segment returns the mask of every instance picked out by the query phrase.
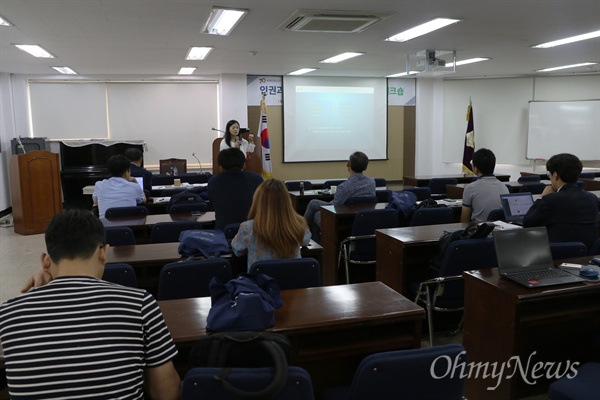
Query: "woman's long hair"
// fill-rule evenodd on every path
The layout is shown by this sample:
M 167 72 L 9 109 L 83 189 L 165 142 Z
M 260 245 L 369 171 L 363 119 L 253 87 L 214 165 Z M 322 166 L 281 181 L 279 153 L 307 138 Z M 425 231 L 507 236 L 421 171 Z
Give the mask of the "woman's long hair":
M 253 233 L 258 239 L 259 243 L 267 247 L 280 258 L 291 258 L 295 256 L 302 243 L 307 227 L 306 220 L 294 210 L 287 188 L 282 181 L 275 179 L 269 179 L 260 184 L 253 197 L 253 201 L 248 216 L 248 220 L 253 220 Z
M 229 148 L 230 146 L 231 148 L 231 138 L 230 127 L 234 124 L 238 124 L 239 126 L 239 122 L 235 120 L 231 120 L 227 122 L 225 132 L 224 139 Z M 238 133 L 239 140 L 241 141 L 241 138 Z

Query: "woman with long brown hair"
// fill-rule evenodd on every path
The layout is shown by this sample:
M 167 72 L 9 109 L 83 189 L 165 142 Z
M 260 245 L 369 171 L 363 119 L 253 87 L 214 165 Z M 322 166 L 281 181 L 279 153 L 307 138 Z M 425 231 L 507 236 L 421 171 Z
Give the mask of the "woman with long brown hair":
M 311 235 L 305 219 L 294 211 L 287 188 L 282 181 L 275 179 L 267 179 L 257 189 L 253 197 L 253 201 L 248 216 L 248 220 L 242 223 L 238 232 L 231 243 L 233 251 L 238 256 L 248 253 L 248 268 L 256 261 L 275 259 L 300 258 L 300 247 L 309 244 Z

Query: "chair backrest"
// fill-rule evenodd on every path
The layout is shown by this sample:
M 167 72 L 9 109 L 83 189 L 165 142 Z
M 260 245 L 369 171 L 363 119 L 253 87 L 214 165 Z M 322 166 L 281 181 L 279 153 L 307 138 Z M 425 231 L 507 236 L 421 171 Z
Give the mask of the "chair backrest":
M 181 188 L 166 189 L 162 190 L 160 196 L 163 197 L 170 197 L 174 195 L 176 195 L 183 192 L 186 188 L 182 186 Z
M 198 260 L 171 263 L 164 266 L 161 270 L 159 278 L 158 300 L 167 300 L 210 296 L 209 287 L 209 283 L 213 277 L 217 277 L 220 281 L 224 283 L 232 279 L 232 270 L 229 261 L 221 258 Z
M 429 183 L 429 187 L 431 191 L 431 194 L 437 194 L 435 195 L 443 194 L 447 194 L 446 185 L 456 185 L 458 182 L 456 178 L 432 178 Z
M 239 231 L 240 223 L 232 223 L 227 225 L 223 228 L 225 235 L 226 239 L 233 239 L 238 232 Z
M 389 203 L 392 191 L 393 190 L 389 190 L 385 189 L 387 190 L 376 190 L 376 194 L 377 202 L 385 203 Z
M 136 240 L 133 231 L 130 227 L 105 227 L 106 244 L 113 246 L 136 245 Z
M 452 363 L 466 363 L 466 355 L 464 347 L 458 343 L 428 348 L 392 351 L 372 354 L 361 361 L 353 379 L 350 395 L 351 400 L 367 399 L 392 400 L 401 397 L 407 399 L 432 399 L 458 400 L 462 399 L 464 387 L 464 379 L 458 374 L 450 373 Z
M 355 216 L 351 232 L 351 236 L 357 236 L 374 235 L 376 229 L 380 229 L 393 228 L 398 226 L 398 215 L 396 210 L 392 209 L 375 209 L 373 210 L 367 210 L 359 211 Z M 376 248 L 376 243 L 375 238 L 366 240 L 359 240 L 354 243 L 354 248 L 352 252 L 353 257 L 358 256 L 364 257 L 375 256 Z
M 180 233 L 186 230 L 201 229 L 203 228 L 202 223 L 195 221 L 173 221 L 171 222 L 160 222 L 153 225 L 151 231 L 151 243 L 155 243 L 178 242 Z
M 413 213 L 410 224 L 412 226 L 433 225 L 450 223 L 454 222 L 454 214 L 453 210 L 449 207 L 434 207 L 430 208 L 422 208 L 416 209 Z
M 323 183 L 323 188 L 326 189 L 330 189 L 332 185 L 333 186 L 338 186 L 342 183 L 346 181 L 342 179 L 339 180 L 328 180 Z
M 590 255 L 600 255 L 600 238 L 598 238 L 594 243 L 590 250 Z
M 491 210 L 489 214 L 488 213 L 487 221 L 496 221 L 500 220 L 501 221 L 505 221 L 505 217 L 504 210 L 501 208 L 497 208 L 499 209 L 495 209 Z
M 304 190 L 312 190 L 313 184 L 312 186 L 312 182 L 305 180 L 300 180 L 296 181 L 286 181 L 285 184 L 289 192 L 290 191 L 299 191 L 300 189 L 300 183 L 303 182 L 304 188 Z
M 541 194 L 545 188 L 546 186 L 544 183 L 540 182 L 526 182 L 522 186 L 521 185 L 520 192 L 529 192 L 533 194 Z
M 124 217 L 131 217 L 144 216 L 148 215 L 148 209 L 144 206 L 134 206 L 132 207 L 115 207 L 107 209 L 105 213 L 105 218 Z
M 249 273 L 260 273 L 268 275 L 275 279 L 281 290 L 295 289 L 321 286 L 321 275 L 319 263 L 315 258 L 305 258 L 258 261 L 253 264 L 250 269 Z
M 595 173 L 591 172 L 581 172 L 579 176 L 580 179 L 595 179 Z
M 577 179 L 576 184 L 580 189 L 585 189 L 585 186 L 583 181 L 579 180 L 578 181 Z
M 417 201 L 420 201 L 425 200 L 431 198 L 431 189 L 428 187 L 415 187 L 411 188 L 406 188 L 403 190 L 413 192 L 417 197 Z
M 183 380 L 181 390 L 181 400 L 233 400 L 241 398 L 230 393 L 223 386 L 221 376 L 223 372 L 223 368 L 193 368 L 186 373 Z M 258 392 L 268 386 L 273 381 L 273 368 L 233 368 L 229 369 L 226 380 L 236 388 L 250 392 Z M 286 383 L 279 393 L 269 399 L 276 400 L 314 400 L 314 395 L 310 375 L 301 367 L 289 366 Z
M 169 204 L 169 214 L 185 213 L 198 212 L 205 212 L 209 211 L 209 207 L 207 203 L 202 200 L 196 200 L 198 201 L 193 201 L 182 203 Z
M 104 270 L 102 280 L 130 287 L 138 287 L 137 278 L 135 271 L 131 265 L 122 263 L 117 263 L 113 264 L 106 264 Z
M 152 181 L 153 185 L 172 185 L 174 182 L 174 177 L 170 175 L 162 174 L 155 174 L 157 175 L 153 175 Z
M 530 182 L 539 182 L 540 180 L 540 176 L 538 175 L 533 175 L 529 176 L 522 176 L 517 179 L 517 180 L 519 183 Z
M 347 199 L 344 203 L 344 205 L 367 204 L 375 204 L 379 201 L 378 200 L 377 196 L 358 196 L 354 197 L 351 197 Z
M 376 187 L 385 187 L 387 186 L 387 182 L 386 179 L 382 178 L 374 178 L 375 184 L 376 182 Z
M 553 260 L 559 260 L 571 258 L 583 257 L 588 255 L 588 250 L 585 244 L 581 242 L 555 242 L 550 244 L 550 248 Z
M 187 160 L 185 159 L 169 158 L 171 159 L 165 159 L 159 160 L 159 164 L 160 174 L 169 174 L 173 175 L 173 168 L 177 167 L 177 173 L 182 174 L 187 172 Z

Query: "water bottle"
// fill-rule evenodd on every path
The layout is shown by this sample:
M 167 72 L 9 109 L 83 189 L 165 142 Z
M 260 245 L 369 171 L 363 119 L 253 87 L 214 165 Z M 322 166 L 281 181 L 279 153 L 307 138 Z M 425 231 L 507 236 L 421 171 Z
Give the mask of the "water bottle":
M 174 166 L 173 169 L 173 174 L 174 176 L 178 175 L 178 170 L 176 166 Z
M 304 182 L 300 182 L 299 187 L 299 189 L 300 195 L 304 195 Z

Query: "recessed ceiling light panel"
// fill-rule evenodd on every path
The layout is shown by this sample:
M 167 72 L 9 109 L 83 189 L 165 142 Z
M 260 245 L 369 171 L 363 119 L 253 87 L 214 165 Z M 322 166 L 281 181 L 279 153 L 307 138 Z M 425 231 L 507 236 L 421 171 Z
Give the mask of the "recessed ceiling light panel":
M 76 75 L 77 73 L 69 67 L 63 66 L 53 66 L 55 67 L 50 67 L 62 74 L 72 75 Z
M 185 59 L 188 60 L 204 60 L 213 49 L 213 47 L 191 47 Z
M 289 73 L 286 75 L 300 75 L 308 73 L 316 70 L 316 68 L 303 68 Z
M 415 27 L 387 38 L 386 41 L 404 42 L 412 39 L 426 34 L 442 28 L 444 27 L 462 21 L 457 19 L 438 18 Z
M 330 58 L 320 61 L 320 63 L 337 63 L 352 58 L 363 55 L 366 53 L 346 52 Z
M 204 33 L 219 35 L 228 35 L 248 12 L 248 10 L 242 9 L 230 9 L 214 7 L 202 31 Z
M 26 52 L 34 56 L 34 57 L 43 58 L 54 58 L 54 56 L 38 45 L 25 45 L 15 44 L 15 46 L 21 50 Z
M 549 48 L 558 46 L 579 41 L 591 39 L 595 38 L 600 37 L 600 30 L 598 31 L 592 32 L 585 34 L 575 36 L 545 43 L 533 46 L 533 48 Z

